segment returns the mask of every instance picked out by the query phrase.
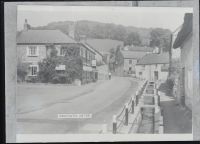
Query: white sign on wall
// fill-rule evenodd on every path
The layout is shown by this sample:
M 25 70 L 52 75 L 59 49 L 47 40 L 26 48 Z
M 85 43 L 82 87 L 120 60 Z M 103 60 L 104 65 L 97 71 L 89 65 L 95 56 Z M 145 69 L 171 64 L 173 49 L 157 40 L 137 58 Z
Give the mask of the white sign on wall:
M 86 71 L 92 71 L 92 68 L 87 66 L 83 66 L 83 70 Z
M 92 66 L 96 66 L 96 60 L 92 60 Z
M 58 67 L 57 65 L 55 69 L 58 70 L 65 70 L 66 68 L 66 66 L 64 65 L 59 65 Z

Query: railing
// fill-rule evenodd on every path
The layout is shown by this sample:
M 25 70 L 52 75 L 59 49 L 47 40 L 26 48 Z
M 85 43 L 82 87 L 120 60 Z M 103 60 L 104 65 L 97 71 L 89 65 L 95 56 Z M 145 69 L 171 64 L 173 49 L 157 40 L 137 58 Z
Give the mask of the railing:
M 147 83 L 147 81 L 146 81 L 140 86 L 138 91 L 136 91 L 135 95 L 132 97 L 131 98 L 125 105 L 122 109 L 117 115 L 113 115 L 113 134 L 116 134 L 119 129 L 124 125 L 126 126 L 128 125 L 129 113 L 134 114 L 134 110 L 136 105 L 137 107 L 139 103 L 139 99 L 141 98 L 141 94 L 142 95 Z M 137 119 L 137 118 L 140 113 L 137 113 L 136 120 L 135 118 L 133 122 L 134 124 Z

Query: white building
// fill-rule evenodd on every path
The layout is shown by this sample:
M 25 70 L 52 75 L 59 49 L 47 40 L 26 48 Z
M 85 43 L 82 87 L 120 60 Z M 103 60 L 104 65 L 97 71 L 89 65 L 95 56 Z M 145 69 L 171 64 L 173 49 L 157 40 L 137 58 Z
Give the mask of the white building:
M 169 59 L 169 54 L 167 53 L 158 54 L 152 53 L 153 54 L 148 54 L 144 56 L 144 57 L 140 59 L 136 65 L 136 77 L 148 80 L 153 80 L 157 81 L 157 80 L 161 81 L 165 81 L 166 80 L 168 75 Z
M 146 55 L 146 52 L 141 52 L 143 51 L 137 52 L 139 51 L 135 52 L 137 51 L 121 51 L 124 59 L 124 64 L 123 66 L 124 74 L 131 74 L 135 75 L 136 69 L 135 67 L 139 59 Z
M 175 41 L 173 45 L 173 48 L 182 50 L 181 51 L 181 72 L 179 78 L 179 83 L 180 91 L 177 99 L 182 105 L 188 107 L 191 111 L 192 107 L 193 91 L 193 62 L 193 53 L 192 40 L 193 32 L 192 34 L 193 18 L 193 14 L 191 13 L 187 13 L 186 15 L 185 13 L 184 22 L 182 28 L 179 32 Z

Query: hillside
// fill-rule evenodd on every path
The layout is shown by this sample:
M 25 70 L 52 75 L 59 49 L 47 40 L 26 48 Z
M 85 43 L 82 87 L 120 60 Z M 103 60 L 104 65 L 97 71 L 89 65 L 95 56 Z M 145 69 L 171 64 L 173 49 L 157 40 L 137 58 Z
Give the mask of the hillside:
M 125 42 L 125 46 L 126 45 L 126 41 L 128 36 L 130 33 L 134 33 L 138 34 L 141 42 L 140 46 L 141 45 L 146 46 L 150 46 L 150 42 L 152 38 L 151 39 L 151 34 L 152 30 L 156 30 L 152 28 L 141 28 L 130 26 L 117 25 L 112 23 L 103 23 L 94 21 L 82 20 L 76 22 L 75 31 L 75 36 L 76 40 L 79 40 L 81 38 L 78 36 L 82 35 L 86 35 L 88 39 L 89 38 L 108 39 L 119 40 Z M 32 29 L 58 29 L 62 31 L 63 33 L 68 34 L 69 29 L 69 25 L 73 23 L 72 21 L 60 21 L 58 22 L 54 22 L 50 23 L 47 25 L 46 26 L 32 27 Z M 170 30 L 166 29 L 163 29 L 159 28 L 159 32 L 161 32 L 163 36 L 164 35 L 168 35 L 170 34 Z

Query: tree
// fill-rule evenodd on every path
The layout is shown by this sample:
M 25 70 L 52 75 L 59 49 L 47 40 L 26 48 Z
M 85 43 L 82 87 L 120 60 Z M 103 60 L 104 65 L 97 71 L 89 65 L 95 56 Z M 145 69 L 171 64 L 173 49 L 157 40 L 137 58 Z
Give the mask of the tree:
M 113 48 L 111 49 L 110 50 L 109 63 L 109 70 L 114 72 L 115 70 L 115 49 Z
M 127 37 L 124 42 L 125 42 L 125 45 L 141 45 L 141 39 L 139 34 L 135 32 L 130 32 L 132 33 L 129 33 Z
M 117 46 L 117 48 L 115 54 L 115 62 L 117 66 L 117 67 L 122 65 L 124 62 L 123 56 L 120 50 L 120 46 Z
M 25 78 L 28 73 L 28 64 L 27 63 L 23 63 L 20 61 L 19 63 L 18 61 L 17 68 L 17 79 L 19 82 L 23 81 L 21 82 L 25 81 Z
M 47 83 L 48 82 L 52 82 L 53 79 L 56 74 L 56 72 L 55 68 L 57 64 L 57 62 L 56 58 L 52 57 L 48 57 L 41 62 L 39 62 L 39 71 L 38 76 L 41 82 Z
M 71 83 L 76 79 L 81 79 L 82 75 L 82 60 L 80 56 L 79 55 L 79 47 L 76 45 L 66 45 L 61 47 L 62 48 L 65 50 L 65 55 L 66 56 L 62 57 L 57 56 L 57 52 L 55 48 L 53 47 L 51 47 L 51 49 L 50 56 L 45 59 L 41 62 L 39 64 L 39 78 L 41 82 L 45 82 L 60 83 Z M 55 67 L 60 65 L 65 65 L 65 68 L 67 69 L 60 71 L 56 71 Z
M 169 51 L 170 45 L 170 33 L 172 33 L 168 30 L 166 30 L 159 28 L 155 28 L 157 29 L 153 29 L 150 34 L 150 40 L 151 38 L 150 43 L 150 47 L 156 47 L 163 48 L 163 51 Z

